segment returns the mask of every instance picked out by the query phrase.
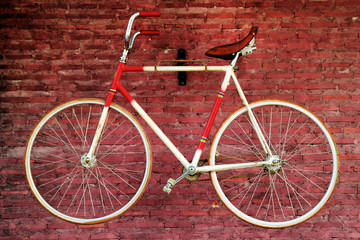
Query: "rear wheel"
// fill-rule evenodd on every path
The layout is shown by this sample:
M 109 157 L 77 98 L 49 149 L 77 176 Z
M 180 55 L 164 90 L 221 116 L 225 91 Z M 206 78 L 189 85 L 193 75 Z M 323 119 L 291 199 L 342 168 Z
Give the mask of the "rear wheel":
M 216 172 L 211 172 L 212 183 L 222 201 L 235 215 L 248 222 L 259 226 L 273 228 L 289 227 L 301 223 L 314 215 L 323 207 L 330 197 L 336 184 L 338 173 L 338 156 L 336 146 L 330 133 L 323 123 L 311 112 L 300 106 L 289 102 L 278 100 L 264 100 L 249 104 L 257 120 L 269 146 L 273 154 L 272 159 L 274 164 L 251 168 Z M 230 163 L 242 163 L 268 160 L 270 156 L 265 154 L 249 119 L 247 108 L 243 107 L 228 117 L 221 126 L 215 136 L 210 151 L 210 165 L 218 165 Z M 217 152 L 221 155 L 216 156 Z
M 88 152 L 98 124 L 101 113 L 104 107 L 104 101 L 95 99 L 79 99 L 59 106 L 47 114 L 43 118 L 35 128 L 29 139 L 25 155 L 25 167 L 28 183 L 37 200 L 51 213 L 60 218 L 74 223 L 85 224 L 91 224 L 106 221 L 116 217 L 128 210 L 141 196 L 149 180 L 151 169 L 151 152 L 148 140 L 144 131 L 136 119 L 128 111 L 113 103 L 109 109 L 109 114 L 97 147 L 94 156 L 88 156 Z

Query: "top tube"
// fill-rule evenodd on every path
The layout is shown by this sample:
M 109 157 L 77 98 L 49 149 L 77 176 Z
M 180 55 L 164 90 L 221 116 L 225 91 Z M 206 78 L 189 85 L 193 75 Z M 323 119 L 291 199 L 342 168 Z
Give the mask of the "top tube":
M 209 71 L 221 71 L 225 72 L 233 69 L 233 66 L 229 65 L 224 65 L 226 66 L 125 66 L 123 67 L 123 71 L 128 72 L 126 71 L 146 72 L 168 72 L 175 71 L 173 72 L 186 71 L 200 71 L 204 72 Z

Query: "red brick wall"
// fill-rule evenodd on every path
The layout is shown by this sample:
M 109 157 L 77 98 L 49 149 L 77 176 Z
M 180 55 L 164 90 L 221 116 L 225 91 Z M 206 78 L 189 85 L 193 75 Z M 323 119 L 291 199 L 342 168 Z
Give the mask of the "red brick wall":
M 360 200 L 359 193 L 360 127 L 359 122 L 360 100 L 360 2 L 356 0 L 296 0 L 292 1 L 264 0 L 215 1 L 209 0 L 146 0 L 133 0 L 128 3 L 109 0 L 78 0 L 74 1 L 44 0 L 29 1 L 5 0 L 0 3 L 1 29 L 0 76 L 1 80 L 0 181 L 0 239 L 83 239 L 130 238 L 149 239 L 262 238 L 360 238 Z M 151 131 L 147 129 L 152 142 L 154 157 L 154 169 L 149 186 L 139 203 L 123 216 L 106 223 L 93 226 L 80 226 L 60 221 L 46 212 L 37 202 L 30 192 L 25 179 L 22 156 L 27 139 L 34 125 L 48 109 L 67 100 L 82 97 L 95 97 L 104 98 L 122 51 L 124 29 L 131 14 L 143 10 L 160 10 L 163 16 L 136 22 L 136 29 L 159 29 L 162 35 L 154 37 L 140 37 L 136 40 L 133 53 L 130 57 L 129 65 L 153 65 L 160 59 L 174 59 L 179 48 L 186 48 L 189 59 L 203 59 L 209 64 L 227 64 L 223 61 L 215 61 L 202 55 L 206 50 L 217 45 L 230 43 L 245 35 L 252 24 L 260 27 L 257 42 L 258 51 L 243 59 L 238 76 L 249 100 L 272 97 L 290 100 L 309 108 L 322 118 L 331 129 L 338 145 L 341 162 L 341 173 L 338 186 L 328 205 L 314 218 L 298 226 L 281 230 L 269 230 L 252 226 L 235 217 L 222 205 L 214 209 L 211 204 L 218 199 L 206 174 L 201 177 L 205 181 L 189 183 L 184 180 L 176 186 L 171 195 L 167 195 L 161 190 L 167 179 L 179 176 L 181 168 L 171 154 Z M 187 86 L 178 86 L 176 73 L 156 74 L 132 74 L 124 74 L 124 84 L 180 149 L 189 157 L 194 151 L 220 83 L 221 74 L 189 73 Z M 217 124 L 232 111 L 237 108 L 233 102 L 238 99 L 232 86 L 227 94 Z M 116 102 L 124 104 L 123 98 L 117 97 Z

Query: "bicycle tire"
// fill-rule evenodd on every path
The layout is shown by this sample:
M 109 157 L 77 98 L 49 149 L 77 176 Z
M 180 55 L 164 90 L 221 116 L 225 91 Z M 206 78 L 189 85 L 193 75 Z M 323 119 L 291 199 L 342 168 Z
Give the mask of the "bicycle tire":
M 81 224 L 94 224 L 110 220 L 122 214 L 132 207 L 141 196 L 145 189 L 149 180 L 151 169 L 152 156 L 149 142 L 145 132 L 138 121 L 126 110 L 116 104 L 111 104 L 105 125 L 95 153 L 95 158 L 87 162 L 82 158 L 89 149 L 105 102 L 97 99 L 79 99 L 62 104 L 44 116 L 34 129 L 28 141 L 24 158 L 26 177 L 32 192 L 41 205 L 54 215 L 69 222 Z
M 218 195 L 226 207 L 238 217 L 254 225 L 269 228 L 280 228 L 289 227 L 306 221 L 322 209 L 334 191 L 338 175 L 338 154 L 336 146 L 330 132 L 321 120 L 308 110 L 298 105 L 283 100 L 263 100 L 249 104 L 252 110 L 271 150 L 279 159 L 278 164 L 245 169 L 211 172 L 212 183 Z M 210 151 L 209 164 L 214 165 L 265 160 L 267 157 L 258 139 L 247 114 L 247 107 L 242 107 L 230 115 L 222 124 L 215 135 Z

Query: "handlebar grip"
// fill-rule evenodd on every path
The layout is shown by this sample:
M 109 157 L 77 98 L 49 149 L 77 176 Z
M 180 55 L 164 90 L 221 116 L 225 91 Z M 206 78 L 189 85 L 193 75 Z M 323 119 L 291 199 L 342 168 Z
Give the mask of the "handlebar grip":
M 159 35 L 160 33 L 160 31 L 156 30 L 140 30 L 140 34 L 143 35 Z
M 139 12 L 139 16 L 150 17 L 160 17 L 161 15 L 162 14 L 158 11 L 142 11 L 144 12 Z

